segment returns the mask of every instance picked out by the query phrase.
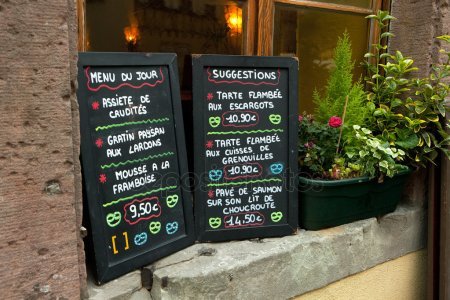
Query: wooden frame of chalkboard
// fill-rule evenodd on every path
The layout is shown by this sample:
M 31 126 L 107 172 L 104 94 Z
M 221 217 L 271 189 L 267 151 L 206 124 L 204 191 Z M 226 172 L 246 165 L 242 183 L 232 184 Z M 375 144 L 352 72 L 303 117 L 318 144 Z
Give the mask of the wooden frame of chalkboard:
M 194 192 L 194 206 L 197 238 L 201 241 L 220 241 L 250 238 L 281 236 L 296 233 L 298 225 L 297 134 L 298 127 L 297 94 L 298 62 L 296 58 L 288 57 L 229 56 L 223 55 L 193 55 L 194 146 L 194 164 L 197 181 Z
M 81 153 L 85 195 L 87 199 L 96 265 L 97 283 L 103 283 L 193 244 L 195 239 L 192 198 L 189 188 L 187 163 L 176 59 L 176 54 L 148 53 L 92 53 L 79 53 L 78 70 L 78 89 L 77 93 L 80 113 Z

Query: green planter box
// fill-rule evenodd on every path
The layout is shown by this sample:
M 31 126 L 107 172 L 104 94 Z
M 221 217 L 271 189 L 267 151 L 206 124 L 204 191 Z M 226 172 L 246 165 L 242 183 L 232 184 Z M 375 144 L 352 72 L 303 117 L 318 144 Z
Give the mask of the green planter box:
M 309 230 L 316 230 L 348 223 L 359 220 L 382 215 L 394 211 L 401 197 L 405 183 L 411 171 L 405 171 L 392 178 L 386 178 L 383 183 L 378 183 L 376 180 L 365 177 L 332 181 L 310 179 L 302 177 L 299 178 L 299 221 L 300 227 Z

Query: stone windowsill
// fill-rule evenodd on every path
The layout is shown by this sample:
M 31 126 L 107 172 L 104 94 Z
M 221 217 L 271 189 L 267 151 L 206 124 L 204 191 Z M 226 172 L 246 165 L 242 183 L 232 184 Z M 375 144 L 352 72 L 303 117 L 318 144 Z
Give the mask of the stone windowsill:
M 372 218 L 320 231 L 309 231 L 301 230 L 295 235 L 278 238 L 271 238 L 220 243 L 199 243 L 156 262 L 142 271 L 142 282 L 141 271 L 133 272 L 100 287 L 89 284 L 90 299 L 102 299 L 106 298 L 125 299 L 286 299 L 326 286 L 330 283 L 425 247 L 426 243 L 426 214 L 423 208 L 403 203 L 394 212 L 378 219 Z M 142 285 L 151 287 L 150 293 Z

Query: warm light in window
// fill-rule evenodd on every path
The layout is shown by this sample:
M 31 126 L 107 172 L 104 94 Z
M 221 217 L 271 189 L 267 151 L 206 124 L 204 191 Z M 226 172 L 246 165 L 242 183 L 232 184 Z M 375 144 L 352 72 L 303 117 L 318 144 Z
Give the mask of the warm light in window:
M 230 29 L 230 35 L 237 35 L 241 33 L 242 31 L 242 11 L 243 10 L 238 7 L 234 6 L 227 6 L 226 9 L 225 14 L 225 18 L 227 22 L 227 24 Z
M 134 15 L 129 15 L 130 26 L 125 27 L 124 29 L 124 33 L 128 51 L 132 52 L 137 51 L 137 43 L 140 37 L 139 34 L 138 24 L 137 20 Z
M 139 32 L 137 27 L 136 27 L 129 26 L 124 28 L 125 40 L 126 38 L 127 43 L 132 43 L 130 44 L 136 45 L 137 41 L 139 37 Z

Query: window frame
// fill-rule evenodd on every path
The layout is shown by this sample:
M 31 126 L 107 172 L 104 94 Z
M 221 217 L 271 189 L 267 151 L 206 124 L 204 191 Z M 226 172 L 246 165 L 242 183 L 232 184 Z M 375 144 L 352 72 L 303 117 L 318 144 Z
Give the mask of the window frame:
M 247 6 L 243 18 L 243 22 L 246 22 L 246 30 L 245 35 L 243 38 L 243 55 L 255 55 L 256 40 L 255 36 L 256 28 L 257 10 L 258 0 L 245 0 L 244 3 L 246 2 Z M 86 35 L 86 0 L 77 0 L 78 27 L 78 51 L 86 52 Z
M 258 29 L 256 54 L 260 56 L 273 56 L 274 18 L 276 5 L 286 5 L 294 7 L 307 7 L 334 11 L 347 12 L 362 15 L 367 15 L 372 14 L 381 9 L 386 10 L 390 9 L 390 0 L 371 0 L 371 8 L 363 8 L 350 5 L 345 5 L 305 0 L 258 0 L 258 18 L 257 27 Z M 377 23 L 370 19 L 368 26 L 368 33 L 367 48 L 368 50 L 370 45 L 376 43 L 376 38 L 378 35 L 379 29 Z
M 362 15 L 366 15 L 374 13 L 379 9 L 390 10 L 390 0 L 371 0 L 371 8 L 362 8 L 354 6 L 328 3 L 309 0 L 246 0 L 247 6 L 246 13 L 243 18 L 247 25 L 246 33 L 243 39 L 243 55 L 273 56 L 273 44 L 274 24 L 275 6 L 279 4 L 300 7 L 309 7 L 327 10 L 348 12 Z M 86 0 L 77 0 L 78 22 L 78 51 L 86 51 Z M 368 30 L 367 50 L 371 44 L 376 42 L 375 38 L 378 36 L 379 29 L 376 22 L 370 20 Z

